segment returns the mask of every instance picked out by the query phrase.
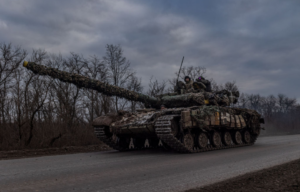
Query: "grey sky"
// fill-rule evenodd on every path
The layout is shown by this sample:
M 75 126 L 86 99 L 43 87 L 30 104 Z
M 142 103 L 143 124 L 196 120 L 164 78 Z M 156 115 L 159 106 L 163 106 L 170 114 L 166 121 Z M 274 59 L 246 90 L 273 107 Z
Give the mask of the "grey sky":
M 124 54 L 131 62 L 132 67 L 142 79 L 142 83 L 146 87 L 151 75 L 160 80 L 172 78 L 179 67 L 182 56 L 186 56 L 184 66 L 202 66 L 207 68 L 206 77 L 213 78 L 219 83 L 235 80 L 241 91 L 248 93 L 260 93 L 264 95 L 282 93 L 300 99 L 300 91 L 298 83 L 300 79 L 300 67 L 299 63 L 300 51 L 300 1 L 296 0 L 209 0 L 205 1 L 191 0 L 182 1 L 178 0 L 91 0 L 87 1 L 77 0 L 53 0 L 49 1 L 33 0 L 0 0 L 0 42 L 11 43 L 21 46 L 29 51 L 34 48 L 41 48 L 51 53 L 61 53 L 66 56 L 69 52 L 81 53 L 85 56 L 93 55 L 104 56 L 106 44 L 120 44 L 124 50 Z

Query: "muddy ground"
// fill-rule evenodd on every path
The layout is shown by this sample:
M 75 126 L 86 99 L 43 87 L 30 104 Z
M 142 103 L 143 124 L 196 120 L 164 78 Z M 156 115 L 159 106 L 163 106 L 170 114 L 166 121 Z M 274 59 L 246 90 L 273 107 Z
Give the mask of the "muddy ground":
M 300 159 L 295 161 L 281 165 L 255 172 L 244 175 L 227 180 L 211 185 L 199 188 L 185 191 L 188 192 L 248 192 L 263 192 L 267 191 L 282 192 L 300 192 Z
M 111 150 L 107 145 L 103 144 L 98 144 L 100 145 L 80 146 L 71 146 L 60 148 L 53 148 L 33 149 L 16 150 L 6 151 L 0 151 L 0 159 L 14 159 L 19 158 L 32 157 L 50 155 L 73 154 L 72 153 L 92 152 Z

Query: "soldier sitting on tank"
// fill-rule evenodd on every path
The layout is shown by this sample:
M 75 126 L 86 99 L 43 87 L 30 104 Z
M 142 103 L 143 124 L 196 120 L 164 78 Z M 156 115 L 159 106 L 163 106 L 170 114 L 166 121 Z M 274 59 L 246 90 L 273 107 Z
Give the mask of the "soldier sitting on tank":
M 203 76 L 201 76 L 197 78 L 196 81 L 198 83 L 203 83 L 201 84 L 205 85 L 205 87 L 204 91 L 208 92 L 212 92 L 211 83 L 208 79 L 207 81 Z
M 186 86 L 184 82 L 180 81 L 179 80 L 176 84 L 176 86 L 174 88 L 174 92 L 177 94 L 181 94 L 182 93 L 181 90 L 185 90 L 186 88 Z
M 165 110 L 165 108 L 166 110 L 165 105 L 161 105 L 161 110 Z
M 222 90 L 215 93 L 218 94 L 221 99 L 222 97 L 221 104 L 222 102 L 224 106 L 226 106 L 230 105 L 230 103 L 236 104 L 240 95 L 239 91 L 230 91 L 223 89 L 225 90 Z
M 193 81 L 194 80 L 190 80 L 192 79 L 188 76 L 187 75 L 184 79 L 186 84 L 186 92 L 189 93 L 194 92 Z

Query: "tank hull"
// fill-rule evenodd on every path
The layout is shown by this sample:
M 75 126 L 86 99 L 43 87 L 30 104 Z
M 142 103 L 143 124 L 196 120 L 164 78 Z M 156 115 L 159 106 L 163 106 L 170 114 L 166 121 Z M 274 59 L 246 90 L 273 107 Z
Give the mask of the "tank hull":
M 167 149 L 185 153 L 190 153 L 199 152 L 236 147 L 247 146 L 254 144 L 260 132 L 262 120 L 260 114 L 253 110 L 245 109 L 233 108 L 214 106 L 196 106 L 187 108 L 175 108 L 163 110 L 150 110 L 140 111 L 136 113 L 122 112 L 118 114 L 114 114 L 98 117 L 94 122 L 94 129 L 97 136 L 100 140 L 115 149 L 121 151 L 148 148 L 154 148 L 163 146 Z

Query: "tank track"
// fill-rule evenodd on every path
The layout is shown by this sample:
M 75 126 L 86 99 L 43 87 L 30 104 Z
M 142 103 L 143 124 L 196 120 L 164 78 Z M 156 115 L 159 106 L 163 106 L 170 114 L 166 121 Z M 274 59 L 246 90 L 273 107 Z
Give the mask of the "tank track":
M 123 151 L 123 148 L 120 147 L 114 142 L 112 138 L 108 138 L 105 133 L 104 129 L 106 128 L 103 127 L 94 127 L 94 131 L 96 135 L 97 138 L 101 141 L 107 145 L 111 148 L 115 149 L 116 150 Z
M 185 153 L 195 153 L 209 151 L 218 150 L 223 149 L 240 147 L 253 145 L 255 142 L 257 138 L 257 136 L 251 135 L 251 143 L 247 144 L 233 145 L 227 146 L 213 147 L 212 145 L 208 145 L 207 147 L 203 149 L 195 148 L 191 150 L 185 147 L 182 142 L 175 137 L 172 133 L 171 128 L 171 120 L 178 115 L 169 115 L 167 116 L 163 116 L 159 118 L 155 124 L 155 127 L 156 133 L 159 139 L 160 139 L 172 149 L 178 152 Z
M 251 135 L 251 143 L 247 144 L 233 145 L 227 146 L 213 147 L 212 145 L 208 145 L 207 147 L 203 149 L 195 148 L 191 150 L 185 147 L 184 144 L 173 135 L 171 129 L 171 121 L 174 117 L 178 117 L 178 115 L 169 115 L 165 116 L 162 116 L 158 118 L 155 124 L 155 128 L 156 134 L 160 140 L 170 148 L 175 151 L 182 153 L 196 153 L 210 151 L 224 149 L 240 147 L 253 145 L 255 142 L 257 138 L 257 136 Z M 132 149 L 120 147 L 115 141 L 113 141 L 112 137 L 107 137 L 104 130 L 106 128 L 102 127 L 94 127 L 94 131 L 98 139 L 110 147 L 116 150 L 123 151 L 129 151 L 138 150 L 135 148 Z
M 119 151 L 130 151 L 141 150 L 144 148 L 131 148 L 131 149 L 127 147 L 122 147 L 114 141 L 113 141 L 112 137 L 107 137 L 104 130 L 106 128 L 102 127 L 94 127 L 94 131 L 96 135 L 97 138 L 111 148 Z M 154 147 L 148 147 L 147 149 L 156 148 Z

